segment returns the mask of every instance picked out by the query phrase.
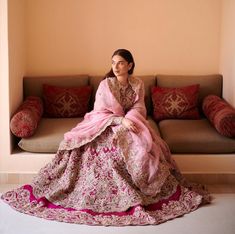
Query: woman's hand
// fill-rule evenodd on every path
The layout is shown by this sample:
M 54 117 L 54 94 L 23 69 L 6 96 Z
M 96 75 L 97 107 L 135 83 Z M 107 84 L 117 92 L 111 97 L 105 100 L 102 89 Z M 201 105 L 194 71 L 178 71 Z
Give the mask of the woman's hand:
M 129 119 L 127 118 L 123 118 L 122 121 L 122 125 L 127 128 L 127 129 L 132 131 L 137 134 L 139 131 L 135 123 Z

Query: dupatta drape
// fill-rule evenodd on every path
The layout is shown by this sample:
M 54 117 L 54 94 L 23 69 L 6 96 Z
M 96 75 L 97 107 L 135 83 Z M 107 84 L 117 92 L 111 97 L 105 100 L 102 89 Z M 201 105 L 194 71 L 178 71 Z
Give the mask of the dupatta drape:
M 109 126 L 110 126 L 117 136 L 117 140 L 118 146 L 123 148 L 123 156 L 127 165 L 127 168 L 136 186 L 144 193 L 155 195 L 160 187 L 156 180 L 157 178 L 159 166 L 159 160 L 166 161 L 165 159 L 169 158 L 170 154 L 169 150 L 165 142 L 152 131 L 146 119 L 146 110 L 144 100 L 144 87 L 143 82 L 139 79 L 134 77 L 130 77 L 129 82 L 136 94 L 136 96 L 133 107 L 126 113 L 124 111 L 122 107 L 115 97 L 111 88 L 111 83 L 113 78 L 108 78 L 102 81 L 99 86 L 96 94 L 96 98 L 93 111 L 86 114 L 83 121 L 70 131 L 64 134 L 64 140 L 60 143 L 59 151 L 64 150 L 69 150 L 80 147 L 85 144 L 92 141 L 98 136 Z M 121 125 L 112 125 L 114 117 L 124 117 L 131 120 L 135 123 L 139 130 L 138 135 L 126 129 Z M 167 169 L 165 174 L 161 170 L 161 175 L 168 176 L 169 173 Z

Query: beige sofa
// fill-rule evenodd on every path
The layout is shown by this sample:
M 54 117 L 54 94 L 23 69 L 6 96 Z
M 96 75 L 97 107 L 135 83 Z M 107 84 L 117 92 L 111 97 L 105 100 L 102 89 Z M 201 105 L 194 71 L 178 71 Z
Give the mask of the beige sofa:
M 202 154 L 229 154 L 233 155 L 235 152 L 235 139 L 222 136 L 215 129 L 206 118 L 202 114 L 201 119 L 195 120 L 183 120 L 179 119 L 161 120 L 158 124 L 153 120 L 152 115 L 153 110 L 150 91 L 151 87 L 156 85 L 163 87 L 180 87 L 195 84 L 200 84 L 199 101 L 200 107 L 203 99 L 203 98 L 209 94 L 214 94 L 222 97 L 222 75 L 191 76 L 150 75 L 148 76 L 138 76 L 144 81 L 146 92 L 146 105 L 148 113 L 148 120 L 152 127 L 168 144 L 173 154 L 191 154 L 195 155 Z M 43 117 L 40 122 L 36 132 L 31 138 L 22 138 L 18 143 L 19 147 L 25 151 L 39 153 L 54 153 L 56 152 L 60 142 L 63 138 L 63 134 L 75 126 L 83 118 L 47 118 Z M 23 82 L 23 86 L 24 96 L 34 95 L 42 97 L 42 85 L 44 83 L 58 86 L 71 87 L 89 85 L 93 86 L 93 94 L 91 100 L 91 109 L 94 102 L 94 96 L 99 83 L 102 79 L 102 76 L 74 75 L 75 76 L 45 77 L 24 77 Z

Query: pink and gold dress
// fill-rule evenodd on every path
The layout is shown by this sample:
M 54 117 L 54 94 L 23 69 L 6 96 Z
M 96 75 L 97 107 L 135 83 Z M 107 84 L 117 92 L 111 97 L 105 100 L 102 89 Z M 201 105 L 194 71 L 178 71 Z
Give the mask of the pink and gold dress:
M 209 201 L 209 196 L 203 188 L 187 182 L 180 173 L 171 157 L 168 147 L 164 141 L 153 132 L 146 119 L 146 111 L 144 103 L 144 88 L 143 83 L 139 78 L 129 77 L 129 82 L 127 86 L 120 85 L 116 78 L 107 78 L 101 82 L 96 94 L 94 110 L 86 114 L 83 121 L 70 131 L 66 133 L 53 160 L 40 170 L 31 183 L 3 194 L 1 198 L 16 210 L 31 215 L 51 220 L 73 223 L 93 225 L 111 225 L 116 226 L 158 224 L 190 212 L 197 209 L 199 205 Z M 139 132 L 136 134 L 124 128 L 121 122 L 123 117 L 129 118 L 138 126 Z

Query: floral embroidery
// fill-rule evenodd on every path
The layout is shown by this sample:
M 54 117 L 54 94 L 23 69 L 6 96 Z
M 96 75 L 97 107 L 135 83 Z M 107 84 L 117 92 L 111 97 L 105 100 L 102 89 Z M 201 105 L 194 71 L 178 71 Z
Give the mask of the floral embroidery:
M 123 108 L 125 113 L 133 106 L 136 96 L 136 94 L 129 82 L 126 86 L 122 86 L 118 81 L 116 77 L 112 77 L 114 78 L 108 78 L 108 82 L 110 89 L 114 96 L 121 105 Z
M 193 184 L 188 183 L 182 176 L 170 155 L 169 149 L 166 144 L 151 132 L 154 145 L 160 158 L 159 166 L 154 181 L 150 183 L 148 181 L 148 175 L 144 173 L 144 165 L 135 158 L 141 147 L 132 140 L 130 132 L 120 125 L 118 117 L 112 117 L 107 122 L 95 135 L 87 139 L 79 139 L 71 141 L 62 141 L 59 149 L 53 160 L 40 170 L 31 183 L 3 194 L 1 198 L 7 203 L 15 209 L 21 212 L 50 220 L 54 220 L 72 223 L 95 225 L 111 225 L 115 226 L 157 224 L 182 215 L 196 209 L 203 201 L 208 201 L 208 195 L 203 188 Z M 110 89 L 115 97 L 122 105 L 125 111 L 129 109 L 134 103 L 137 91 L 135 89 L 137 80 L 131 78 L 129 87 L 119 93 L 115 81 L 110 79 L 109 85 Z

